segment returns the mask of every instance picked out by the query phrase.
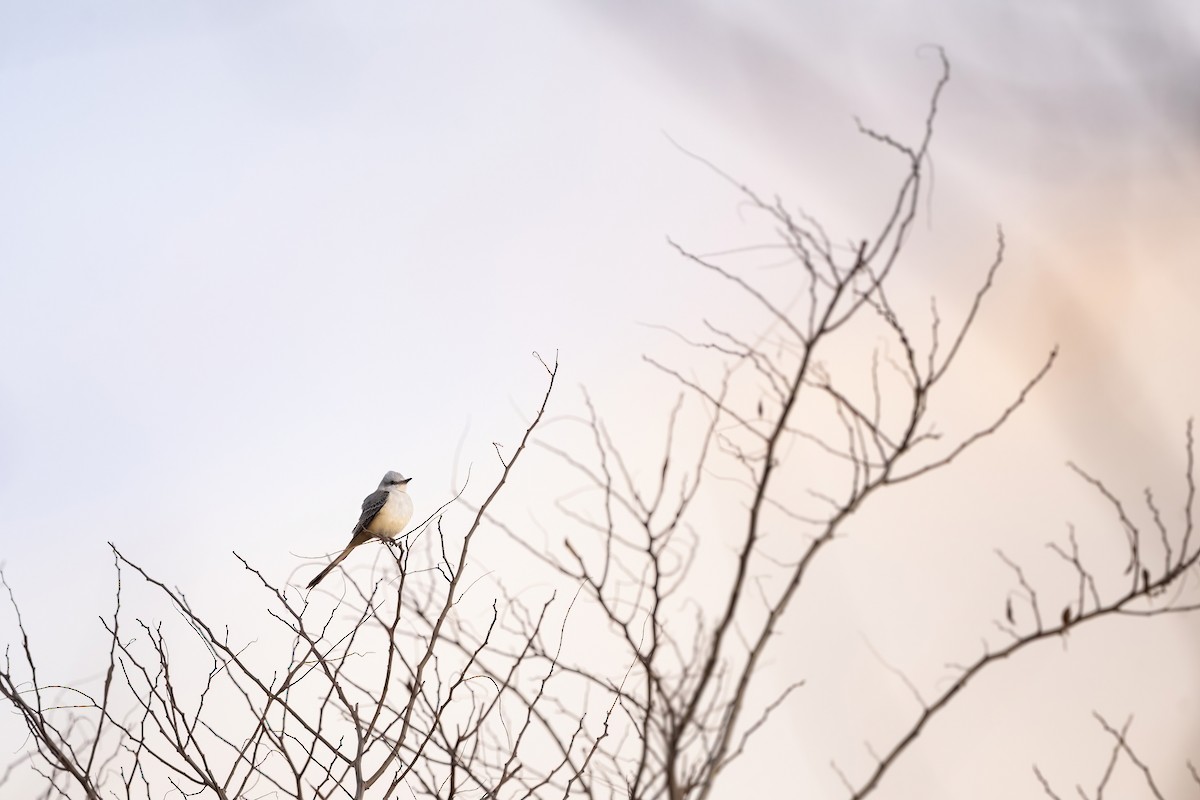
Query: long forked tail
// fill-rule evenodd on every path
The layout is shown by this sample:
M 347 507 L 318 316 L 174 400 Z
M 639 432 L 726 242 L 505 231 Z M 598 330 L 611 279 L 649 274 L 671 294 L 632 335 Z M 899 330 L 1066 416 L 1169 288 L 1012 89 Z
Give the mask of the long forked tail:
M 312 589 L 349 555 L 356 545 L 356 542 L 352 542 L 306 586 L 308 590 Z

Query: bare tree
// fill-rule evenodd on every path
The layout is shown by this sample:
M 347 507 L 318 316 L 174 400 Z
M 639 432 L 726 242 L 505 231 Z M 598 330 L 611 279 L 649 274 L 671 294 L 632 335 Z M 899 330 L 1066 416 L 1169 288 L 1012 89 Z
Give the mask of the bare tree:
M 870 234 L 839 242 L 814 218 L 729 179 L 749 207 L 769 221 L 790 264 L 790 288 L 765 288 L 724 259 L 738 253 L 704 256 L 671 242 L 678 255 L 721 283 L 727 302 L 754 306 L 761 322 L 748 332 L 705 319 L 701 336 L 676 335 L 692 354 L 683 365 L 647 358 L 681 392 L 664 426 L 662 452 L 651 464 L 635 464 L 587 395 L 576 432 L 544 428 L 558 366 L 546 364 L 547 392 L 514 453 L 500 460 L 500 477 L 478 501 L 461 492 L 398 543 L 372 577 L 346 580 L 347 596 L 323 615 L 294 587 L 282 587 L 245 561 L 289 647 L 253 647 L 203 617 L 181 590 L 169 587 L 112 547 L 118 582 L 105 677 L 98 693 L 44 683 L 19 611 L 20 654 L 0 668 L 0 690 L 29 726 L 30 752 L 10 769 L 39 770 L 49 797 L 158 797 L 172 789 L 186 797 L 469 797 L 708 798 L 803 679 L 765 691 L 761 666 L 789 611 L 803 601 L 809 576 L 850 519 L 882 492 L 948 468 L 968 449 L 1001 430 L 1055 363 L 1053 349 L 971 433 L 941 436 L 935 409 L 1004 261 L 1004 234 L 957 324 L 944 321 L 936 305 L 919 317 L 896 303 L 894 287 L 919 209 L 938 105 L 951 72 L 943 55 L 940 74 L 915 145 L 859 124 L 865 137 L 895 154 L 905 170 L 882 219 Z M 1074 531 L 1050 550 L 1074 575 L 1064 608 L 1061 585 L 1038 586 L 1014 558 L 997 553 L 1013 572 L 1014 590 L 979 655 L 958 667 L 952 679 L 922 705 L 899 736 L 875 748 L 875 764 L 863 773 L 838 772 L 850 798 L 871 796 L 918 737 L 978 675 L 1005 659 L 1112 615 L 1147 616 L 1195 610 L 1182 589 L 1200 554 L 1192 534 L 1195 493 L 1192 427 L 1188 425 L 1183 528 L 1169 526 L 1151 490 L 1144 493 L 1145 523 L 1097 477 L 1074 468 L 1112 510 L 1129 550 L 1119 590 L 1106 590 Z M 538 537 L 499 506 L 529 452 L 551 460 L 586 489 L 554 503 L 562 521 Z M 500 576 L 495 597 L 481 606 L 470 592 L 477 534 L 501 531 L 564 590 L 528 606 L 515 576 Z M 132 577 L 150 587 L 173 607 L 183 628 L 128 617 L 123 587 Z M 1115 742 L 1107 770 L 1121 756 L 1142 768 L 1154 796 L 1162 796 L 1126 736 L 1098 717 Z M 182 668 L 172 651 L 187 647 L 205 656 L 204 674 Z M 588 648 L 563 645 L 568 630 L 587 631 Z M 1035 787 L 1058 798 L 1042 771 Z

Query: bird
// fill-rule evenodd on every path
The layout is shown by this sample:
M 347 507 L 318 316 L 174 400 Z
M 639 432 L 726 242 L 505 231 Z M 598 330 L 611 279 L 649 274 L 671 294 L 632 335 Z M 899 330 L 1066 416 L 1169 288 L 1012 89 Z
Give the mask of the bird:
M 373 539 L 393 539 L 402 532 L 412 518 L 413 504 L 406 487 L 411 479 L 395 471 L 388 471 L 383 477 L 378 488 L 364 499 L 360 517 L 353 529 L 350 541 L 343 551 L 306 586 L 310 591 L 348 556 L 353 549 Z

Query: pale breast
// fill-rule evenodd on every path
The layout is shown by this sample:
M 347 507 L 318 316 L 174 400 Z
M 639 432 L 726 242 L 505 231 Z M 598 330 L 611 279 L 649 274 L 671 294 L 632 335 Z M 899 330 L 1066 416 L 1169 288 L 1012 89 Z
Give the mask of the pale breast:
M 407 493 L 398 491 L 390 491 L 386 502 L 368 525 L 368 530 L 375 535 L 391 538 L 400 534 L 413 516 L 413 507 L 411 499 Z

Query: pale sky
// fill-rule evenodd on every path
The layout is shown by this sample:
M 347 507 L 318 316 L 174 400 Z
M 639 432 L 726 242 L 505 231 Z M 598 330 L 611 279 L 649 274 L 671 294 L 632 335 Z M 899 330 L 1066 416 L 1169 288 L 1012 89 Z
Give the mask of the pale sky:
M 1075 458 L 1135 501 L 1146 484 L 1180 490 L 1184 421 L 1200 409 L 1195 223 L 1200 171 L 1200 7 L 1189 0 L 820 1 L 514 2 L 487 4 L 260 2 L 92 3 L 0 2 L 0 505 L 0 557 L 40 648 L 63 681 L 92 672 L 112 579 L 107 541 L 221 613 L 240 606 L 232 549 L 281 579 L 341 543 L 362 498 L 388 468 L 411 474 L 417 503 L 437 504 L 466 463 L 493 458 L 492 441 L 514 444 L 544 377 L 531 352 L 561 355 L 564 396 L 574 403 L 581 382 L 632 431 L 659 429 L 631 399 L 631 389 L 658 386 L 640 360 L 663 342 L 645 323 L 687 326 L 720 304 L 721 291 L 672 256 L 666 236 L 703 251 L 745 244 L 751 234 L 732 189 L 676 150 L 667 135 L 765 193 L 802 205 L 847 236 L 873 221 L 901 166 L 855 134 L 853 116 L 904 139 L 916 137 L 937 70 L 922 44 L 942 44 L 954 65 L 935 139 L 932 220 L 920 227 L 905 290 L 961 304 L 990 260 L 995 225 L 1004 224 L 1010 253 L 959 391 L 966 420 L 985 418 L 1057 342 L 1060 365 L 1011 430 L 957 471 L 891 509 L 945 502 L 944 528 L 901 541 L 857 538 L 815 583 L 838 613 L 798 615 L 792 634 L 823 636 L 836 618 L 838 646 L 820 666 L 809 648 L 781 644 L 770 668 L 821 675 L 861 661 L 903 722 L 905 694 L 871 658 L 864 636 L 934 687 L 944 661 L 967 660 L 1007 583 L 990 550 L 1015 538 L 1031 547 L 1106 515 L 1062 466 Z M 1061 785 L 1092 784 L 1109 747 L 1089 717 L 1095 707 L 1151 736 L 1176 787 L 1185 758 L 1200 756 L 1197 621 L 1141 622 L 1133 662 L 1122 619 L 1071 646 L 985 677 L 934 729 L 880 797 L 1035 796 L 1029 763 L 1061 764 Z M 812 696 L 780 721 L 747 773 L 768 788 L 803 784 L 838 795 L 827 761 L 854 764 L 888 715 L 848 688 Z M 16 718 L 0 716 L 0 757 L 23 741 Z M 903 581 L 910 562 L 954 578 L 917 587 Z M 904 626 L 885 615 L 896 591 L 913 597 Z M 916 552 L 963 525 L 973 532 L 925 555 Z M 14 641 L 10 613 L 2 613 L 3 642 Z

